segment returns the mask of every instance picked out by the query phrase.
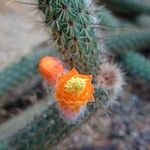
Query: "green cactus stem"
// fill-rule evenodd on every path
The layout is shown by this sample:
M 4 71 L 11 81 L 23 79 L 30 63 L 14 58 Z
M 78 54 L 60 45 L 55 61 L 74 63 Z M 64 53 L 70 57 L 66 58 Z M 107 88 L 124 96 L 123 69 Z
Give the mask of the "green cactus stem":
M 98 19 L 99 23 L 105 27 L 109 27 L 116 28 L 120 26 L 120 24 L 119 20 L 115 17 L 114 16 L 110 11 L 105 8 L 100 8 L 96 10 L 95 9 L 95 13 Z
M 141 28 L 142 28 L 146 29 L 144 28 L 150 29 L 150 15 L 140 14 L 142 15 L 140 15 L 136 18 L 134 23 Z
M 44 13 L 46 21 L 46 24 L 49 26 L 52 33 L 51 35 L 55 44 L 57 42 L 58 50 L 64 59 L 67 65 L 71 68 L 75 67 L 80 73 L 95 74 L 98 72 L 98 67 L 100 63 L 98 60 L 99 60 L 100 51 L 97 42 L 97 40 L 94 28 L 94 22 L 93 17 L 90 12 L 88 5 L 89 2 L 86 0 L 39 0 L 39 9 Z
M 149 81 L 150 79 L 150 60 L 146 59 L 145 57 L 140 54 L 133 52 L 127 52 L 121 55 L 122 64 L 124 65 L 128 72 L 136 76 L 138 76 L 144 79 L 145 80 Z
M 1 143 L 0 144 L 0 150 L 8 150 L 7 146 Z
M 89 105 L 87 109 L 88 109 L 87 112 L 81 120 L 75 124 L 68 124 L 64 122 L 59 112 L 56 103 L 49 108 L 46 109 L 41 115 L 37 117 L 31 122 L 27 126 L 16 133 L 9 135 L 9 133 L 7 134 L 7 138 L 0 139 L 1 144 L 2 143 L 4 143 L 11 149 L 22 149 L 27 150 L 25 149 L 40 150 L 45 150 L 50 149 L 56 144 L 69 134 L 71 133 L 77 128 L 91 116 L 98 108 L 98 106 L 94 105 Z M 95 95 L 97 98 L 99 94 L 101 95 L 99 100 L 107 100 L 108 97 L 107 96 L 102 94 L 103 93 L 97 93 L 98 95 Z M 19 122 L 15 122 L 16 124 Z
M 95 0 L 98 2 L 96 3 L 104 4 L 113 10 L 113 11 L 118 12 L 124 13 L 127 14 L 132 14 L 136 15 L 140 13 L 143 13 L 150 14 L 150 2 L 147 1 L 147 2 L 139 0 Z
M 100 65 L 99 58 L 99 52 L 100 50 L 97 43 L 97 40 L 93 25 L 94 23 L 89 11 L 85 0 L 77 0 L 73 1 L 69 0 L 39 0 L 39 7 L 43 12 L 45 14 L 46 22 L 50 27 L 52 33 L 52 37 L 55 43 L 57 43 L 58 49 L 61 55 L 64 59 L 69 68 L 75 67 L 80 73 L 84 73 L 96 75 L 98 71 L 98 66 Z M 89 117 L 97 110 L 98 106 L 94 104 L 89 105 L 87 109 L 88 110 L 84 117 L 77 123 L 73 125 L 68 125 L 70 124 L 65 123 L 61 117 L 56 104 L 55 103 L 51 108 L 49 108 L 42 114 L 27 126 L 19 131 L 18 133 L 13 134 L 7 139 L 0 141 L 6 143 L 10 148 L 19 149 L 50 149 L 53 145 L 57 143 L 67 135 L 71 133 L 75 129 Z M 96 89 L 95 95 L 95 99 L 101 102 L 108 100 L 108 96 L 103 90 Z
M 118 54 L 122 53 L 123 51 L 130 50 L 138 50 L 144 48 L 146 48 L 150 46 L 150 32 L 148 31 L 126 31 L 128 32 L 124 32 L 114 33 L 113 35 L 113 33 L 106 35 L 105 39 L 106 41 L 105 43 L 109 50 L 110 50 L 117 53 Z
M 4 95 L 5 95 L 6 92 L 13 88 L 17 86 L 19 86 L 20 83 L 22 83 L 28 79 L 29 79 L 38 73 L 37 66 L 38 62 L 40 58 L 40 57 L 51 54 L 52 55 L 56 55 L 56 52 L 47 50 L 40 50 L 42 51 L 38 51 L 34 52 L 28 56 L 27 56 L 23 58 L 18 62 L 14 64 L 8 68 L 7 67 L 4 71 L 0 72 L 0 97 Z
M 111 31 L 112 29 L 114 32 L 114 28 L 116 30 L 129 30 L 131 28 L 137 29 L 135 28 L 137 27 L 128 22 L 123 20 L 124 19 L 118 18 L 111 13 L 111 11 L 104 7 L 102 8 L 97 8 L 95 11 L 95 13 L 98 19 L 98 23 L 106 28 L 107 31 Z
M 145 47 L 149 47 L 150 38 L 149 31 L 147 34 L 146 32 L 141 34 L 136 32 L 128 33 L 120 32 L 120 34 L 114 36 L 112 35 L 106 39 L 107 43 L 106 45 L 110 48 L 109 49 L 114 51 L 120 54 L 121 56 L 121 61 L 123 65 L 124 65 L 128 72 L 132 74 L 140 77 L 145 80 L 150 80 L 150 61 L 140 54 L 133 52 L 132 48 L 137 49 L 143 48 Z M 101 17 L 105 19 L 101 19 L 101 21 L 104 25 L 108 26 L 112 26 L 114 28 L 121 28 L 120 22 L 106 9 L 105 10 L 101 15 L 101 11 L 97 11 L 97 14 L 101 16 Z M 127 51 L 130 50 L 132 51 Z M 148 37 L 149 35 L 149 39 Z

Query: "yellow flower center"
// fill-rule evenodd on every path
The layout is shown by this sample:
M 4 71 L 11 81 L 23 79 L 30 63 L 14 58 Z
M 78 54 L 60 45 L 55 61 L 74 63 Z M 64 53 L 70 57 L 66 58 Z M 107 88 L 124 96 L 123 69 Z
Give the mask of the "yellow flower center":
M 65 90 L 68 92 L 72 92 L 79 93 L 83 91 L 85 89 L 86 85 L 86 79 L 81 78 L 77 77 L 73 77 L 69 80 L 68 80 L 65 86 Z

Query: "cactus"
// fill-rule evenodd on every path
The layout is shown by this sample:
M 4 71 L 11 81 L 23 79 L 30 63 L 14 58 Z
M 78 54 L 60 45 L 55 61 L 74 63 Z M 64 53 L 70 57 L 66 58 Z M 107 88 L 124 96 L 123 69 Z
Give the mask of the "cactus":
M 133 52 L 126 52 L 124 55 L 124 52 L 121 56 L 121 59 L 123 64 L 127 70 L 128 72 L 132 74 L 140 77 L 144 79 L 149 81 L 150 79 L 150 60 L 147 59 L 143 56 L 137 53 Z
M 111 50 L 115 52 L 117 52 L 122 53 L 122 49 L 124 51 L 129 50 L 145 48 L 149 47 L 150 31 L 148 30 L 143 31 L 139 30 L 138 29 L 137 27 L 132 25 L 125 21 L 123 22 L 114 16 L 110 11 L 105 8 L 101 8 L 103 9 L 96 10 L 96 14 L 98 19 L 98 22 L 107 27 L 112 27 L 113 30 L 116 29 L 118 30 L 119 28 L 119 32 L 108 32 L 106 35 L 106 46 Z M 124 33 L 123 31 L 122 33 L 121 29 L 125 29 Z M 133 31 L 129 31 L 130 29 L 135 30 Z M 146 17 L 148 17 L 147 15 Z M 144 16 L 145 18 L 145 15 Z
M 59 52 L 64 59 L 69 68 L 75 67 L 80 73 L 91 74 L 95 75 L 98 73 L 101 60 L 99 61 L 100 50 L 97 42 L 97 38 L 93 27 L 94 23 L 93 18 L 91 17 L 85 0 L 77 0 L 73 1 L 67 0 L 39 0 L 39 7 L 43 12 L 45 14 L 46 22 L 50 27 L 52 33 L 52 37 L 55 43 L 57 43 L 58 49 Z M 57 143 L 68 134 L 71 132 L 82 123 L 96 111 L 99 106 L 92 104 L 87 107 L 87 112 L 84 117 L 77 124 L 73 125 L 68 124 L 63 121 L 57 108 L 56 104 L 49 108 L 35 120 L 32 122 L 25 128 L 21 130 L 16 134 L 11 135 L 11 137 L 5 141 L 1 140 L 9 146 L 18 149 L 49 149 L 52 145 Z M 95 99 L 101 102 L 108 100 L 108 96 L 105 92 L 100 89 L 96 89 L 95 95 Z
M 113 34 L 108 34 L 106 37 L 106 45 L 110 50 L 119 54 L 123 52 L 123 51 L 130 50 L 135 50 L 143 48 L 146 48 L 150 46 L 150 32 L 148 31 L 134 31 L 130 32 L 126 31 L 128 32 L 121 32 L 116 34 L 115 32 L 115 34 L 111 33 Z
M 30 125 L 30 128 L 26 128 L 21 131 L 17 134 L 13 136 L 9 144 L 8 142 L 9 147 L 14 147 L 18 149 L 26 149 L 26 148 L 35 150 L 38 149 L 47 149 L 52 148 L 52 146 L 58 142 L 67 135 L 67 133 L 75 129 L 75 126 L 71 125 L 67 125 L 59 115 L 58 108 L 57 110 L 56 105 L 54 105 L 54 106 L 47 110 L 35 121 Z
M 112 50 L 118 54 L 121 55 L 121 61 L 129 73 L 136 75 L 146 80 L 150 80 L 150 61 L 141 55 L 134 52 L 127 51 L 129 50 L 133 51 L 136 49 L 144 48 L 145 47 L 149 47 L 150 37 L 150 33 L 148 32 L 126 32 L 120 32 L 119 34 L 113 35 L 113 34 L 106 39 L 106 45 L 110 48 L 108 49 Z M 118 21 L 113 15 L 111 18 L 111 14 L 106 12 L 105 14 L 107 21 L 106 23 L 106 21 L 102 19 L 102 23 L 104 22 L 106 26 L 111 26 L 111 25 L 115 28 L 116 28 L 120 27 L 121 29 L 119 22 Z M 113 17 L 114 18 L 112 22 L 112 18 Z M 98 12 L 99 14 L 101 13 L 99 12 Z
M 150 16 L 148 15 L 142 14 L 140 15 L 136 18 L 134 23 L 138 26 L 142 28 L 145 28 L 150 29 Z
M 110 12 L 107 8 L 103 7 L 104 8 L 96 9 L 95 12 L 96 16 L 97 16 L 99 24 L 103 25 L 107 30 L 112 30 L 110 29 L 115 30 L 113 29 L 118 30 L 130 30 L 128 29 L 132 28 L 136 29 L 137 28 L 130 23 L 126 21 L 119 19 L 112 14 L 111 11 Z
M 94 21 L 92 16 L 91 15 L 90 10 L 88 10 L 88 3 L 90 3 L 86 0 L 77 0 L 73 1 L 69 0 L 39 0 L 39 9 L 44 13 L 47 25 L 49 25 L 50 28 L 52 33 L 52 37 L 55 42 L 53 43 L 57 43 L 58 49 L 58 50 L 64 59 L 67 65 L 71 68 L 75 67 L 80 73 L 95 74 L 98 72 L 98 67 L 100 63 L 98 60 L 100 54 L 99 53 L 99 48 L 97 42 L 96 36 L 93 25 L 94 25 Z
M 2 96 L 9 90 L 20 84 L 20 83 L 25 81 L 30 78 L 36 74 L 37 74 L 37 64 L 40 57 L 50 54 L 54 54 L 56 53 L 51 51 L 45 50 L 41 50 L 43 51 L 38 51 L 31 54 L 30 55 L 30 56 L 24 58 L 18 62 L 14 64 L 8 68 L 7 67 L 4 71 L 0 72 L 0 96 Z
M 105 27 L 109 27 L 116 28 L 120 26 L 120 24 L 119 20 L 115 17 L 113 15 L 110 11 L 105 8 L 102 8 L 95 10 L 95 13 L 99 21 L 99 23 L 100 23 Z
M 37 64 L 38 58 L 39 58 L 44 55 L 49 54 L 51 53 L 47 51 L 38 51 L 40 52 L 35 52 L 37 53 L 33 55 L 28 58 L 26 58 L 10 67 L 4 71 L 0 73 L 0 79 L 1 83 L 0 88 L 0 95 L 2 96 L 3 94 L 14 86 L 19 84 L 20 82 L 24 81 L 31 76 L 37 73 L 37 71 L 35 65 Z M 135 32 L 131 33 L 119 34 L 112 35 L 106 39 L 106 44 L 110 50 L 116 51 L 120 53 L 124 50 L 141 48 L 149 45 L 150 40 L 149 33 L 143 32 L 142 31 L 140 35 L 140 32 Z M 23 67 L 24 66 L 26 67 Z
M 109 7 L 113 10 L 117 12 L 126 13 L 137 15 L 137 14 L 142 13 L 150 14 L 150 3 L 148 2 L 144 2 L 140 0 L 97 0 L 98 3 L 103 4 L 107 4 L 105 5 Z
M 98 55 L 99 52 L 96 37 L 94 30 L 91 26 L 93 22 L 88 13 L 85 1 L 83 0 L 72 1 L 66 0 L 43 0 L 39 0 L 39 8 L 44 12 L 46 19 L 46 23 L 50 25 L 54 41 L 57 42 L 58 50 L 62 55 L 67 64 L 69 64 L 70 68 L 74 67 L 78 69 L 81 73 L 85 73 L 96 74 L 98 69 L 99 62 L 97 62 L 99 56 Z M 98 106 L 96 105 L 91 105 L 88 107 L 88 111 L 78 124 L 73 125 L 69 125 L 64 122 L 61 117 L 55 103 L 51 108 L 49 108 L 42 114 L 27 126 L 16 134 L 16 133 L 6 140 L 6 142 L 10 148 L 19 149 L 48 149 L 58 142 L 82 123 L 92 114 L 97 110 Z M 150 34 L 142 31 L 137 33 L 138 32 L 127 33 L 120 39 L 122 33 L 117 35 L 109 36 L 107 43 L 113 50 L 123 50 L 134 47 L 138 47 L 147 46 Z M 96 88 L 95 98 L 101 101 L 106 101 L 109 97 L 102 91 Z M 79 6 L 82 7 L 82 11 L 79 14 Z M 118 41 L 122 42 L 122 49 L 118 43 Z M 125 40 L 130 37 L 134 41 Z M 147 39 L 146 43 L 142 43 Z M 116 42 L 113 38 L 117 39 Z M 86 40 L 88 39 L 90 35 L 90 39 Z M 136 42 L 141 42 L 137 44 Z
M 129 73 L 136 75 L 146 80 L 150 80 L 150 61 L 141 55 L 137 53 L 128 51 L 126 50 L 132 50 L 132 48 L 137 49 L 138 49 L 150 46 L 149 45 L 150 40 L 150 33 L 142 33 L 138 32 L 126 33 L 121 32 L 120 34 L 114 36 L 112 35 L 106 39 L 106 44 L 109 48 L 109 49 L 114 51 L 120 54 L 122 59 L 121 60 L 122 63 L 125 67 Z M 121 28 L 120 22 L 118 22 L 117 18 L 115 18 L 106 8 L 105 10 L 101 15 L 101 11 L 97 11 L 97 15 L 99 15 L 102 17 L 101 21 L 104 25 L 109 26 L 111 26 L 115 28 Z M 148 37 L 149 35 L 149 39 Z
M 27 126 L 21 130 L 19 132 L 12 135 L 8 138 L 1 140 L 0 138 L 0 142 L 1 142 L 5 143 L 11 150 L 11 148 L 18 149 L 34 149 L 32 150 L 42 149 L 44 150 L 52 148 L 52 147 L 65 137 L 72 132 L 78 127 L 85 121 L 97 110 L 98 106 L 94 106 L 92 105 L 88 107 L 88 110 L 84 117 L 77 123 L 73 125 L 71 124 L 66 124 L 61 117 L 57 107 L 56 104 L 55 104 L 46 110 L 39 116 Z M 100 100 L 107 100 L 108 97 L 106 95 L 102 95 L 102 93 L 98 93 L 101 94 Z
M 0 144 L 0 150 L 8 150 L 7 146 L 1 143 Z

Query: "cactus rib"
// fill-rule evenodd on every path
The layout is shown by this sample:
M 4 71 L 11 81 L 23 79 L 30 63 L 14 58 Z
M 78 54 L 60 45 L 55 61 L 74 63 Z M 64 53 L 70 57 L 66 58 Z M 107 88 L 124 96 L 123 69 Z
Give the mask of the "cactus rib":
M 102 25 L 107 29 L 114 30 L 114 29 L 116 30 L 120 29 L 119 30 L 123 29 L 124 30 L 128 30 L 130 28 L 137 28 L 130 23 L 126 21 L 119 19 L 112 14 L 111 11 L 110 12 L 107 8 L 103 7 L 104 8 L 97 8 L 95 11 L 95 13 L 98 19 L 98 22 Z
M 23 82 L 30 78 L 36 74 L 37 74 L 37 64 L 39 60 L 40 57 L 50 54 L 54 55 L 56 53 L 51 51 L 46 50 L 42 50 L 40 51 L 35 52 L 24 58 L 18 62 L 14 64 L 8 68 L 7 67 L 4 71 L 0 72 L 0 96 L 4 95 L 5 93 L 13 87 L 19 85 L 19 83 Z
M 134 31 L 130 32 L 126 31 L 128 32 L 122 32 L 115 34 L 117 33 L 113 34 L 108 34 L 106 37 L 106 45 L 111 51 L 119 53 L 119 54 L 123 52 L 123 51 L 130 50 L 137 50 L 142 48 L 146 48 L 150 46 L 150 32 L 148 31 Z
M 56 44 L 57 42 L 58 50 L 64 59 L 64 60 L 69 67 L 69 68 L 73 68 L 74 67 L 81 73 L 96 74 L 99 65 L 98 58 L 100 54 L 99 53 L 97 41 L 95 33 L 93 26 L 94 22 L 93 18 L 90 13 L 90 10 L 88 10 L 88 5 L 86 0 L 77 0 L 73 1 L 69 0 L 39 0 L 39 9 L 44 13 L 47 25 L 49 26 L 52 33 L 53 40 L 54 40 Z
M 106 6 L 110 7 L 112 10 L 123 13 L 127 13 L 137 15 L 139 13 L 145 13 L 150 14 L 150 3 L 148 2 L 146 2 L 138 0 L 97 0 L 98 3 L 102 4 L 106 4 Z
M 47 149 L 51 148 L 61 140 L 76 129 L 77 128 L 91 116 L 98 108 L 98 106 L 94 105 L 90 105 L 88 106 L 88 110 L 86 114 L 84 116 L 78 123 L 74 124 L 75 125 L 65 123 L 60 115 L 59 110 L 58 112 L 57 106 L 58 105 L 54 104 L 44 112 L 36 119 L 32 122 L 25 128 L 21 130 L 16 134 L 12 135 L 11 136 L 9 139 L 5 139 L 6 141 L 6 143 L 10 148 L 13 147 L 17 149 L 31 149 L 35 150 L 40 149 Z M 97 90 L 95 97 L 99 97 L 101 101 L 102 100 L 107 100 L 107 95 L 104 95 L 98 91 Z M 0 141 L 3 142 L 5 141 Z
M 146 80 L 150 80 L 150 61 L 140 54 L 133 52 L 126 52 L 126 53 L 121 55 L 122 61 L 123 64 L 128 71 L 130 73 L 140 77 Z
M 99 49 L 98 45 L 95 31 L 93 27 L 94 22 L 91 16 L 87 6 L 87 1 L 83 0 L 39 0 L 39 9 L 43 11 L 46 19 L 46 22 L 50 27 L 52 34 L 53 39 L 57 44 L 59 52 L 69 66 L 70 68 L 74 67 L 81 73 L 91 74 L 96 75 L 98 71 L 98 68 L 101 62 L 99 60 Z M 35 121 L 31 122 L 29 126 L 21 130 L 18 134 L 12 135 L 12 137 L 5 142 L 11 147 L 14 147 L 20 149 L 24 148 L 29 149 L 46 149 L 57 143 L 68 134 L 73 131 L 77 126 L 83 122 L 97 110 L 98 106 L 93 104 L 87 107 L 88 111 L 78 124 L 70 125 L 64 122 L 61 117 L 58 111 L 56 104 L 54 104 L 51 108 L 46 110 L 45 113 L 40 115 Z M 96 99 L 101 102 L 108 100 L 108 95 L 103 91 L 99 89 L 96 89 L 95 96 Z

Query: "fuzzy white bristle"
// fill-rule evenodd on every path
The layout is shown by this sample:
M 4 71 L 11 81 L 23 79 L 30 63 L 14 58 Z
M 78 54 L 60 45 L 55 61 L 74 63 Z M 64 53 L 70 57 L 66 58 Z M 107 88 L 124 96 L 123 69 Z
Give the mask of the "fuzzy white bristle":
M 120 69 L 121 68 L 116 67 L 118 66 L 110 63 L 105 63 L 101 65 L 100 68 L 100 73 L 97 77 L 97 87 L 98 87 L 108 90 L 112 90 L 116 93 L 120 91 L 121 89 L 122 91 L 122 87 L 124 83 L 123 75 Z
M 86 109 L 86 107 L 82 107 L 78 113 L 71 112 L 73 111 L 69 109 L 62 110 L 59 106 L 59 109 L 62 116 L 63 120 L 69 124 L 74 124 L 78 122 L 80 122 L 81 118 L 84 116 Z

